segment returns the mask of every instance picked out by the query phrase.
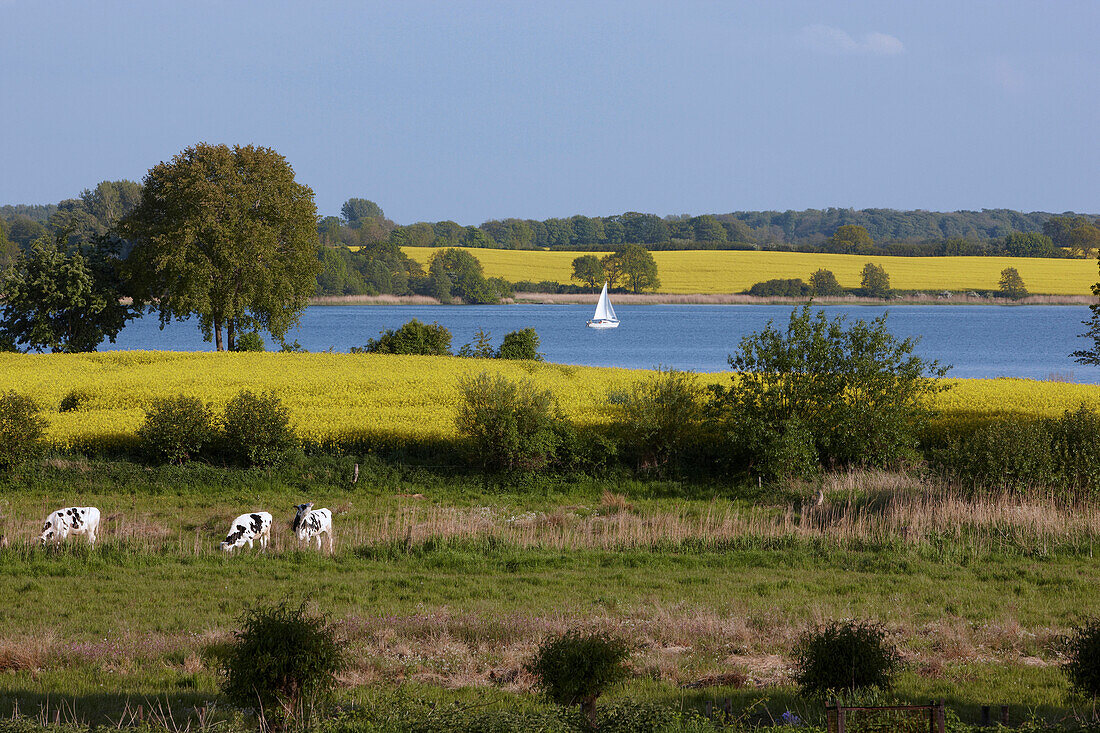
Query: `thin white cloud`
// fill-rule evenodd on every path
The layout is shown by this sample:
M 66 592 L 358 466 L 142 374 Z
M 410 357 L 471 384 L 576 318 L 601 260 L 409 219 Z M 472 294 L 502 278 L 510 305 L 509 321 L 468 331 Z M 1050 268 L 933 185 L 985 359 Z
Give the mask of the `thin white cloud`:
M 905 47 L 901 40 L 894 36 L 879 32 L 868 32 L 858 39 L 842 29 L 825 25 L 812 25 L 803 28 L 799 34 L 799 40 L 802 45 L 814 51 L 831 54 L 850 54 L 888 56 L 904 53 Z

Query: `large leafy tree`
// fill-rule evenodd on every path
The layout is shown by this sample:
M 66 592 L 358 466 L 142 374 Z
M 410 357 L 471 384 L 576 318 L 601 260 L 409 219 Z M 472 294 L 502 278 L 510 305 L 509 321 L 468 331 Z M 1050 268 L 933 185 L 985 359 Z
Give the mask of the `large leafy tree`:
M 645 290 L 658 288 L 660 284 L 656 263 L 651 253 L 642 246 L 629 243 L 605 259 L 604 268 L 608 275 L 609 279 L 614 279 L 613 275 L 617 274 L 628 289 L 635 293 Z
M 113 342 L 128 320 L 140 313 L 141 306 L 122 301 L 123 285 L 119 275 L 118 242 L 104 235 L 83 248 L 70 248 L 65 244 L 69 234 L 62 232 L 55 241 L 40 239 L 0 279 L 0 288 L 6 296 L 0 311 L 0 340 L 28 350 L 62 352 L 95 351 L 106 337 Z
M 857 225 L 843 225 L 838 227 L 828 241 L 827 250 L 834 253 L 851 254 L 867 254 L 873 251 L 873 239 L 865 227 Z
M 315 288 L 320 265 L 315 254 L 319 242 L 312 189 L 295 181 L 293 170 L 284 157 L 268 147 L 197 144 L 152 168 L 145 177 L 141 200 L 137 208 L 120 223 L 120 230 L 134 245 L 127 264 L 140 292 L 156 303 L 162 326 L 171 320 L 197 316 L 207 341 L 213 338 L 219 351 L 233 348 L 237 332 L 263 328 L 280 340 L 296 322 Z
M 376 218 L 379 219 L 384 218 L 384 213 L 380 206 L 373 201 L 360 198 L 350 198 L 342 205 L 341 212 L 344 219 L 352 226 L 359 226 L 363 220 Z
M 604 266 L 599 257 L 595 255 L 583 255 L 574 259 L 572 263 L 573 268 L 571 278 L 580 282 L 591 288 L 599 287 L 605 278 Z
M 474 255 L 462 249 L 450 248 L 434 252 L 430 257 L 429 275 L 442 280 L 444 275 L 451 288 L 450 294 L 457 296 L 468 304 L 496 304 L 499 300 L 499 295 L 485 278 L 482 265 Z

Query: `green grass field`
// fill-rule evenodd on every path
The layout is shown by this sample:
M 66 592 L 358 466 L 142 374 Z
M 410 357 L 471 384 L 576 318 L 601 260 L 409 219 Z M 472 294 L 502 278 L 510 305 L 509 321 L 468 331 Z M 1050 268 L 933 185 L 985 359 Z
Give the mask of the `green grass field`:
M 1059 670 L 1059 635 L 1095 609 L 1100 572 L 1092 548 L 1100 533 L 1100 513 L 1089 507 L 1062 507 L 1040 497 L 968 499 L 915 480 L 883 474 L 826 477 L 827 508 L 807 507 L 809 485 L 772 489 L 620 479 L 535 480 L 519 486 L 347 457 L 306 459 L 278 471 L 240 471 L 201 466 L 150 468 L 131 463 L 52 459 L 0 484 L 0 529 L 11 541 L 0 553 L 0 715 L 69 700 L 86 720 L 113 720 L 128 703 L 161 698 L 183 710 L 217 700 L 216 655 L 249 603 L 305 599 L 337 622 L 357 661 L 344 677 L 346 702 L 388 695 L 398 688 L 447 704 L 477 699 L 505 709 L 540 707 L 520 669 L 543 636 L 577 624 L 612 629 L 637 642 L 633 679 L 610 699 L 701 709 L 706 700 L 732 696 L 738 710 L 798 710 L 812 718 L 821 706 L 798 698 L 790 682 L 790 645 L 807 625 L 826 619 L 855 617 L 883 620 L 907 658 L 895 696 L 916 702 L 943 696 L 964 718 L 975 719 L 979 705 L 1009 701 L 1017 720 L 1029 710 L 1053 720 L 1081 705 Z M 97 505 L 106 517 L 100 547 L 49 551 L 29 545 L 48 510 L 70 503 Z M 335 509 L 338 535 L 333 557 L 295 550 L 286 525 L 294 503 L 308 499 Z M 263 508 L 277 516 L 271 552 L 225 557 L 215 547 L 238 512 Z M 349 483 L 354 461 L 363 461 L 359 483 Z
M 867 261 L 881 265 L 889 275 L 892 288 L 904 290 L 939 291 L 997 290 L 1002 269 L 1016 267 L 1030 293 L 1058 295 L 1089 295 L 1098 275 L 1096 261 L 1092 259 L 1058 259 L 991 257 L 899 257 L 751 251 L 660 251 L 652 253 L 657 263 L 661 285 L 657 292 L 675 294 L 741 293 L 757 282 L 778 278 L 800 278 L 808 282 L 810 275 L 820 267 L 833 271 L 842 287 L 860 287 L 860 273 Z M 533 251 L 469 249 L 483 264 L 486 276 L 497 276 L 516 281 L 571 283 L 572 260 L 585 252 Z M 434 250 L 430 248 L 407 247 L 404 252 L 424 265 Z

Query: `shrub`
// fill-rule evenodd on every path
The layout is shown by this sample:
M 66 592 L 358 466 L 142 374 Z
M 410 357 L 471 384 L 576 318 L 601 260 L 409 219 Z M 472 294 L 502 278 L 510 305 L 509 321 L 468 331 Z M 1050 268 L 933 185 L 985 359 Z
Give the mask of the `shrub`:
M 224 413 L 224 438 L 226 452 L 236 460 L 249 465 L 274 465 L 280 463 L 298 444 L 297 438 L 290 426 L 290 412 L 273 392 L 257 395 L 245 389 L 227 403 Z
M 892 295 L 889 277 L 883 267 L 872 263 L 867 263 L 861 272 L 861 287 L 863 295 L 868 297 L 889 299 Z
M 39 408 L 32 398 L 11 391 L 0 395 L 0 467 L 10 469 L 40 454 L 44 446 L 42 434 L 46 424 L 39 414 Z
M 1002 270 L 999 282 L 999 292 L 1001 296 L 1009 299 L 1018 300 L 1027 296 L 1028 292 L 1024 283 L 1016 268 L 1009 267 Z
M 794 651 L 796 672 L 795 679 L 804 694 L 824 693 L 837 690 L 853 690 L 872 687 L 889 688 L 900 665 L 900 656 L 895 646 L 889 643 L 883 625 L 859 621 L 833 621 L 804 632 L 796 643 Z
M 1100 697 L 1100 618 L 1089 618 L 1083 625 L 1073 628 L 1066 640 L 1066 654 L 1067 658 L 1064 669 L 1072 686 L 1081 693 L 1092 698 Z
M 558 636 L 552 636 L 543 641 L 532 660 L 524 668 L 536 678 L 538 685 L 550 700 L 561 706 L 580 706 L 592 723 L 596 723 L 595 702 L 608 688 L 625 679 L 627 672 L 624 664 L 631 654 L 631 646 L 621 638 L 599 631 L 587 632 L 572 630 Z
M 79 410 L 86 402 L 90 400 L 91 396 L 86 390 L 76 389 L 69 392 L 62 398 L 59 404 L 58 411 L 62 413 Z
M 827 269 L 822 268 L 814 272 L 810 277 L 810 285 L 815 296 L 844 296 L 846 291 L 840 285 L 834 273 Z
M 762 331 L 742 338 L 738 351 L 729 358 L 730 367 L 738 374 L 729 388 L 714 388 L 716 417 L 726 429 L 734 447 L 754 463 L 766 464 L 765 449 L 783 432 L 805 444 L 798 431 L 808 430 L 821 461 L 831 465 L 893 465 L 915 457 L 918 435 L 930 416 L 930 397 L 946 388 L 933 378 L 943 376 L 947 369 L 912 354 L 917 342 L 912 339 L 898 340 L 886 330 L 886 314 L 868 324 L 860 319 L 849 326 L 842 315 L 830 321 L 823 311 L 805 307 L 792 311 L 788 327 L 781 331 L 770 324 Z M 789 426 L 792 420 L 799 423 L 798 430 Z
M 502 359 L 542 361 L 544 355 L 539 352 L 540 340 L 534 328 L 525 328 L 505 335 L 497 356 Z
M 747 292 L 751 295 L 762 296 L 804 298 L 812 294 L 812 288 L 801 279 L 773 279 L 753 284 Z
M 659 469 L 680 459 L 686 449 L 698 440 L 703 416 L 703 390 L 693 373 L 663 368 L 652 376 L 636 381 L 624 389 L 610 392 L 607 398 L 615 431 L 620 437 L 620 445 L 624 451 L 633 455 L 639 467 Z
M 556 454 L 559 424 L 563 422 L 551 392 L 537 389 L 529 380 L 513 382 L 500 375 L 492 375 L 483 372 L 475 377 L 464 378 L 459 385 L 463 400 L 459 407 L 456 423 L 459 431 L 470 443 L 477 462 L 492 470 L 536 470 L 553 461 Z
M 396 331 L 391 329 L 384 330 L 378 338 L 369 340 L 363 349 L 352 349 L 353 352 L 364 351 L 368 353 L 420 355 L 450 355 L 452 335 L 449 330 L 437 323 L 425 324 L 416 319 L 412 319 Z
M 483 329 L 479 328 L 475 334 L 473 342 L 465 344 L 458 351 L 457 356 L 465 358 L 496 358 L 496 353 L 491 342 L 491 334 Z
M 334 632 L 324 618 L 307 614 L 304 605 L 292 609 L 284 602 L 271 606 L 262 606 L 246 610 L 241 618 L 241 630 L 235 633 L 235 641 L 222 660 L 223 692 L 236 706 L 256 708 L 262 728 L 284 729 L 292 724 L 308 729 L 315 713 L 320 713 L 336 688 L 336 676 L 346 665 L 345 653 Z
M 1047 427 L 1051 442 L 1052 459 L 1060 481 L 1072 491 L 1096 493 L 1100 488 L 1100 415 L 1082 404 L 1076 411 L 1066 411 L 1061 417 L 1048 420 Z
M 946 448 L 936 453 L 934 459 L 945 471 L 960 480 L 969 481 L 989 487 L 1022 490 L 1041 485 L 1050 485 L 1054 480 L 1054 458 L 1049 430 L 1043 422 L 1023 417 L 1007 417 L 977 428 L 950 442 Z
M 212 417 L 208 408 L 200 399 L 182 395 L 156 400 L 146 412 L 144 421 L 137 431 L 139 441 L 146 454 L 154 460 L 165 460 L 171 463 L 180 463 L 198 456 L 214 436 Z
M 264 341 L 262 337 L 258 332 L 252 331 L 240 335 L 235 341 L 233 350 L 237 352 L 263 352 L 266 350 Z

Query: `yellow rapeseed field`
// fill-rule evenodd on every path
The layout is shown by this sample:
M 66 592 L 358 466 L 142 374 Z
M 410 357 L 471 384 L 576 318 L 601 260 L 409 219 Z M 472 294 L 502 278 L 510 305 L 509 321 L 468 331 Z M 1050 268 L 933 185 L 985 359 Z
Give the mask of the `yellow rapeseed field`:
M 48 421 L 47 435 L 52 444 L 62 448 L 118 444 L 130 440 L 154 398 L 183 394 L 201 397 L 219 410 L 240 389 L 275 392 L 291 410 L 296 431 L 311 444 L 335 445 L 372 437 L 411 442 L 453 437 L 459 379 L 486 370 L 516 379 L 529 378 L 554 393 L 565 413 L 580 425 L 600 424 L 607 419 L 603 404 L 607 391 L 647 375 L 646 371 L 443 357 L 329 354 L 150 352 L 134 351 L 68 355 L 34 355 L 0 354 L 0 388 L 31 395 L 40 405 Z M 1100 386 L 1008 379 L 991 380 L 948 380 L 953 388 L 938 397 L 938 405 L 949 417 L 1014 412 L 1049 417 L 1084 404 L 1100 409 Z M 74 390 L 86 391 L 90 398 L 80 410 L 58 413 L 62 397 Z M 700 374 L 706 382 L 727 382 L 730 373 Z
M 904 290 L 940 291 L 993 290 L 998 288 L 1001 271 L 1007 267 L 1016 267 L 1030 293 L 1058 295 L 1088 295 L 1098 276 L 1096 260 L 1090 259 L 1059 259 L 992 257 L 897 257 L 749 251 L 669 251 L 652 253 L 657 263 L 661 285 L 658 292 L 676 294 L 740 293 L 755 283 L 776 278 L 800 278 L 808 282 L 811 273 L 820 268 L 831 270 L 843 287 L 860 287 L 860 271 L 868 261 L 882 266 L 889 275 L 892 287 Z M 571 283 L 572 260 L 586 252 L 528 251 L 485 249 L 469 249 L 482 263 L 487 276 L 499 276 L 514 282 L 523 280 Z M 408 247 L 403 250 L 416 261 L 426 263 L 434 249 Z

